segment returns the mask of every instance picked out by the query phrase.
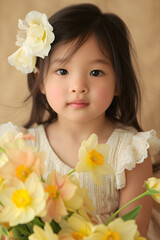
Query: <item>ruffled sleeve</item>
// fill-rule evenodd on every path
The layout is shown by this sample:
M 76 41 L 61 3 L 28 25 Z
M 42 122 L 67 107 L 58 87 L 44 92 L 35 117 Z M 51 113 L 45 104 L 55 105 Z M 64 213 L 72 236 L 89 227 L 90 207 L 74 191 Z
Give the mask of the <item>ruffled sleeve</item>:
M 119 151 L 117 155 L 118 156 L 116 160 L 116 170 L 115 172 L 117 189 L 120 189 L 124 187 L 126 183 L 125 174 L 125 169 L 130 170 L 134 169 L 137 163 L 138 164 L 139 164 L 143 162 L 146 157 L 147 159 L 148 153 L 148 149 L 150 154 L 152 163 L 154 163 L 154 157 L 160 150 L 160 139 L 156 136 L 156 132 L 153 130 L 149 130 L 151 131 L 143 132 L 139 132 L 136 134 L 133 133 L 127 134 L 127 137 L 125 137 L 125 141 L 123 143 L 123 147 L 119 147 Z

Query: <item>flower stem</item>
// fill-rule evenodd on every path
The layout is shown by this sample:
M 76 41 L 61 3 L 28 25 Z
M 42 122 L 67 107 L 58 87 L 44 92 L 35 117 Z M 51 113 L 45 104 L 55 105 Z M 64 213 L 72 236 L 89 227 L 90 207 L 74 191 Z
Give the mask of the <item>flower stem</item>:
M 150 195 L 149 191 L 147 189 L 145 192 L 139 195 L 133 199 L 131 200 L 119 209 L 113 214 L 105 224 L 106 225 L 108 225 L 117 214 L 130 204 L 135 201 L 141 198 L 142 197 L 149 195 Z
M 0 147 L 0 151 L 5 154 L 5 150 L 4 149 Z
M 76 171 L 76 168 L 75 168 L 70 172 L 68 174 L 69 176 Z

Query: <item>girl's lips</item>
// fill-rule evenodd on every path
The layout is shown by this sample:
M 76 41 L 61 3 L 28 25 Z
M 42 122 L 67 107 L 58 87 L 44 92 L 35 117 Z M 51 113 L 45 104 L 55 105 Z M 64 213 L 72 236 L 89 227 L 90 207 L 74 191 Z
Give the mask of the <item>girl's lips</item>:
M 67 104 L 73 108 L 76 108 L 77 109 L 86 107 L 90 104 L 81 100 L 76 100 L 71 102 L 69 104 Z

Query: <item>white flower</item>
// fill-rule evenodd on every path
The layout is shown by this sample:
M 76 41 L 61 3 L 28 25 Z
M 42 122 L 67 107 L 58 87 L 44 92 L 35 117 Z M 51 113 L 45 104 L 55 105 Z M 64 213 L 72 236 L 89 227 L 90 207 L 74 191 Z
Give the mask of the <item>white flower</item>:
M 19 49 L 14 53 L 10 56 L 8 57 L 8 61 L 11 65 L 16 67 L 16 69 L 21 71 L 23 73 L 27 74 L 32 72 L 36 72 L 35 63 L 36 65 L 36 58 L 37 57 L 33 56 L 34 57 L 26 55 L 23 49 L 24 48 L 21 48 Z
M 23 20 L 19 20 L 19 25 L 18 23 L 19 29 L 23 32 L 19 32 L 17 36 L 17 43 L 15 43 L 19 46 L 23 46 L 23 48 L 27 55 L 32 56 L 37 56 L 43 58 L 48 55 L 49 52 L 51 48 L 50 44 L 54 41 L 55 37 L 53 32 L 53 28 L 49 23 L 46 15 L 36 11 L 30 11 L 26 16 L 24 22 Z
M 14 66 L 19 70 L 27 74 L 27 73 L 36 72 L 35 63 L 36 65 L 36 57 L 40 57 L 43 58 L 48 55 L 49 52 L 51 48 L 51 43 L 55 40 L 55 36 L 53 32 L 53 28 L 48 21 L 46 14 L 43 14 L 39 12 L 35 11 L 31 11 L 26 15 L 25 20 L 23 20 L 19 19 L 19 21 L 18 26 L 20 30 L 17 35 L 17 40 L 16 45 L 20 46 L 20 49 L 19 49 L 13 54 L 8 58 L 9 63 Z

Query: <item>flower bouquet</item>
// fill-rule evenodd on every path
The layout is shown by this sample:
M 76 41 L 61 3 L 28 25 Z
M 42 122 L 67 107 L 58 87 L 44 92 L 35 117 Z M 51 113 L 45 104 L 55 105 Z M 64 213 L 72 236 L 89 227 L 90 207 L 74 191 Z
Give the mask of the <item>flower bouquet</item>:
M 90 217 L 94 209 L 92 202 L 88 195 L 87 189 L 80 187 L 79 183 L 73 173 L 76 172 L 90 172 L 90 176 L 93 182 L 99 185 L 103 183 L 100 175 L 113 174 L 114 171 L 107 161 L 109 154 L 110 146 L 106 144 L 98 144 L 98 137 L 93 133 L 88 140 L 82 142 L 79 152 L 79 162 L 76 168 L 71 172 L 63 176 L 54 170 L 44 180 L 43 175 L 45 171 L 45 152 L 39 152 L 37 148 L 29 145 L 27 141 L 35 141 L 34 137 L 30 134 L 24 135 L 21 133 L 15 135 L 10 132 L 6 132 L 0 139 L 0 204 L 0 239 L 35 240 L 97 240 L 122 239 L 120 240 L 145 239 L 139 233 L 134 219 L 139 212 L 141 207 L 139 206 L 120 218 L 113 219 L 122 209 L 132 202 L 141 197 L 148 195 L 153 196 L 156 201 L 160 202 L 160 180 L 155 178 L 148 179 L 145 183 L 146 191 L 142 194 L 128 203 L 116 212 L 111 217 L 105 224 L 95 224 L 91 222 Z

